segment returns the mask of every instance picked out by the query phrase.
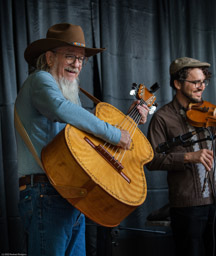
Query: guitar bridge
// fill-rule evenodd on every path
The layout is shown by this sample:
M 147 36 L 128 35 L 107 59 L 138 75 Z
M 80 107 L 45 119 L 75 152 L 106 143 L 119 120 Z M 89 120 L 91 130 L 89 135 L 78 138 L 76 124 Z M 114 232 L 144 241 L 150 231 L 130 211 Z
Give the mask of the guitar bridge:
M 117 172 L 129 183 L 132 181 L 122 172 L 123 167 L 124 168 L 121 163 L 118 162 L 106 149 L 99 144 L 97 147 L 89 138 L 85 137 L 84 136 L 84 140 L 102 156 Z

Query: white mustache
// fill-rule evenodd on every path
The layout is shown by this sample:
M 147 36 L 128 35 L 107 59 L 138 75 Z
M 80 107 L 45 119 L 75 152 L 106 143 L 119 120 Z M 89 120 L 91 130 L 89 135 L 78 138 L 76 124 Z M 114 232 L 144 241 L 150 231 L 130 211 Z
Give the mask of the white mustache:
M 66 70 L 71 72 L 78 73 L 79 72 L 78 68 L 67 67 Z

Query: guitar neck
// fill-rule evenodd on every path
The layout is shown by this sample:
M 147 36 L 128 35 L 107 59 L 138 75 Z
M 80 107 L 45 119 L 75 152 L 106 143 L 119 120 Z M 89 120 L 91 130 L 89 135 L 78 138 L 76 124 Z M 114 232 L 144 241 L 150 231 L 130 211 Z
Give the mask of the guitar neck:
M 142 99 L 140 99 L 140 102 L 134 106 L 130 112 L 129 111 L 128 116 L 132 119 L 133 119 L 136 124 L 139 124 L 141 118 L 141 114 L 139 112 L 137 108 L 138 105 L 145 105 L 143 104 L 147 105 L 147 103 Z

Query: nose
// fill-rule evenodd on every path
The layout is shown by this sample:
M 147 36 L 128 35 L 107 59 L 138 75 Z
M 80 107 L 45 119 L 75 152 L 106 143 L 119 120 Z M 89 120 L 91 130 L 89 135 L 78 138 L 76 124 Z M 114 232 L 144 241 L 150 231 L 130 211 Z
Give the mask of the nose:
M 198 89 L 203 89 L 201 90 L 205 89 L 206 85 L 204 80 L 203 82 L 198 83 L 196 87 Z
M 77 58 L 76 58 L 74 62 L 73 62 L 70 64 L 77 68 L 81 65 L 81 64 Z

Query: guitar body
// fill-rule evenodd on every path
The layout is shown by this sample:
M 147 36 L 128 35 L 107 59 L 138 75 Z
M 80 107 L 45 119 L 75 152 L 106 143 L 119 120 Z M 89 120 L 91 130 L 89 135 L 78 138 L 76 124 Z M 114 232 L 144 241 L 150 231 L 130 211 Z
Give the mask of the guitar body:
M 145 201 L 147 192 L 147 186 L 143 166 L 153 158 L 153 151 L 149 142 L 140 130 L 137 127 L 134 132 L 130 149 L 126 151 L 116 147 L 120 156 L 124 155 L 121 164 L 123 168 L 122 171 L 128 180 L 123 177 L 104 157 L 102 157 L 88 141 L 95 145 L 104 145 L 103 141 L 68 124 L 63 131 L 60 132 L 42 151 L 42 161 L 47 175 L 50 179 L 51 183 L 62 196 L 71 204 L 82 212 L 89 218 L 101 225 L 111 227 L 116 226 L 135 209 Z M 101 119 L 113 125 L 121 123 L 126 117 L 123 113 L 108 103 L 102 103 L 97 104 L 96 111 L 96 116 Z M 127 119 L 130 126 L 135 124 L 131 118 Z M 106 149 L 111 154 L 113 154 L 113 147 Z

